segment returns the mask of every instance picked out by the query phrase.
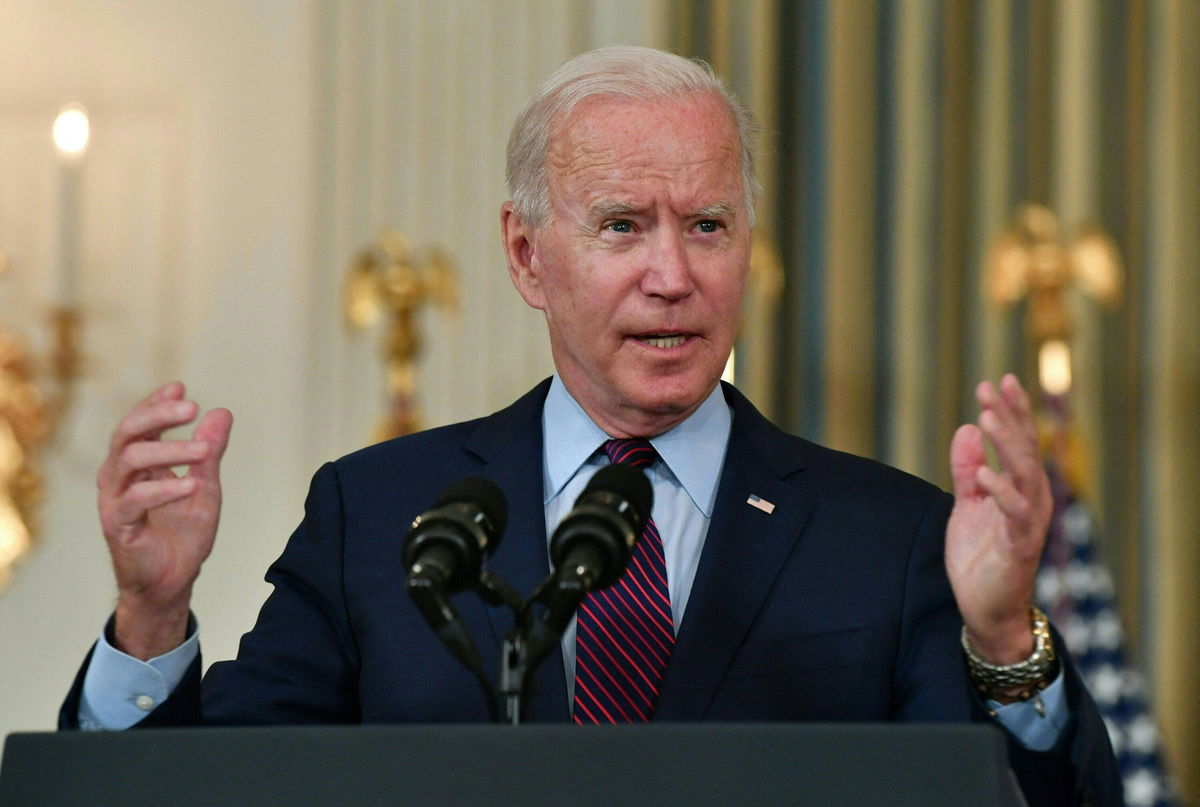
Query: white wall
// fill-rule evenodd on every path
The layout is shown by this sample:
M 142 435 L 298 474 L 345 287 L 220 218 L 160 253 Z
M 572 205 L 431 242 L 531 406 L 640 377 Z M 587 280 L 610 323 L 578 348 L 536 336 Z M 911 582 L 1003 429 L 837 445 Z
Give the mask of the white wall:
M 318 463 L 363 444 L 380 409 L 378 334 L 351 339 L 341 330 L 338 294 L 347 261 L 385 225 L 399 226 L 419 243 L 437 243 L 456 254 L 461 274 L 463 314 L 456 323 L 425 317 L 427 351 L 420 370 L 429 425 L 482 415 L 513 399 L 550 370 L 542 324 L 510 289 L 498 240 L 498 206 L 504 198 L 502 150 L 511 118 L 534 83 L 570 54 L 599 42 L 661 43 L 667 3 L 449 0 L 327 3 L 316 0 L 122 0 L 2 0 L 0 29 L 0 247 L 12 261 L 11 277 L 0 279 L 0 322 L 40 340 L 55 234 L 55 160 L 47 131 L 60 104 L 73 99 L 89 106 L 94 138 L 85 165 L 82 300 L 87 318 L 87 366 L 70 419 L 48 456 L 44 538 L 0 598 L 0 732 L 52 728 L 57 707 L 85 651 L 111 609 L 114 591 L 94 514 L 94 474 L 115 421 L 136 399 L 161 381 L 181 377 L 204 406 L 225 405 L 235 412 L 234 436 L 224 464 L 226 500 L 218 544 L 196 589 L 195 609 L 202 621 L 206 660 L 230 657 L 267 591 L 261 576 L 298 520 L 309 475 Z
M 228 405 L 239 419 L 224 471 L 229 494 L 220 543 L 196 595 L 210 654 L 227 655 L 267 589 L 260 576 L 297 514 L 305 483 L 305 454 L 300 436 L 305 388 L 302 330 L 308 310 L 299 280 L 313 272 L 311 214 L 314 156 L 312 84 L 315 16 L 309 3 L 45 2 L 6 0 L 0 37 L 0 129 L 21 147 L 0 154 L 0 180 L 8 191 L 0 208 L 0 245 L 12 259 L 13 294 L 1 302 L 0 318 L 30 334 L 40 333 L 45 284 L 55 227 L 54 159 L 47 128 L 61 102 L 85 102 L 93 121 L 92 145 L 84 164 L 82 298 L 86 320 L 86 373 L 65 430 L 48 454 L 44 538 L 0 601 L 0 731 L 50 727 L 61 692 L 111 606 L 114 591 L 94 513 L 94 474 L 118 415 L 156 383 L 182 376 L 203 405 Z M 38 225 L 15 233 L 7 224 L 14 218 L 30 218 Z M 34 204 L 23 210 L 19 197 L 27 194 Z

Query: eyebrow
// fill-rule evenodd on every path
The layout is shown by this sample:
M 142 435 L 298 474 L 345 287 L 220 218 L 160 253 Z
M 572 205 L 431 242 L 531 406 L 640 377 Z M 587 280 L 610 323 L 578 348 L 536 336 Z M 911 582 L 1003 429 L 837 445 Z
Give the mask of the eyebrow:
M 736 214 L 736 208 L 731 202 L 721 201 L 712 204 L 698 210 L 694 215 L 698 218 L 733 218 Z
M 601 218 L 609 218 L 623 216 L 638 212 L 639 208 L 632 204 L 624 202 L 601 201 L 591 207 L 591 211 L 594 216 Z M 733 218 L 736 214 L 736 206 L 726 201 L 719 201 L 706 206 L 694 212 L 690 217 L 703 219 L 710 218 Z
M 594 216 L 600 218 L 609 218 L 627 215 L 636 211 L 637 209 L 634 205 L 622 202 L 602 201 L 591 206 L 591 211 Z

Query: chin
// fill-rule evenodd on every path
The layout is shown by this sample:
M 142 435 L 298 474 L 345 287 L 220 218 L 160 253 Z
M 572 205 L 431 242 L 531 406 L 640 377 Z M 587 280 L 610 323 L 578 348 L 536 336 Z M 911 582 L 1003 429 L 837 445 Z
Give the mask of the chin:
M 675 384 L 660 379 L 656 382 L 648 382 L 637 394 L 631 395 L 629 399 L 634 407 L 648 414 L 666 416 L 687 413 L 699 406 L 704 401 L 715 385 L 691 383 L 683 385 Z

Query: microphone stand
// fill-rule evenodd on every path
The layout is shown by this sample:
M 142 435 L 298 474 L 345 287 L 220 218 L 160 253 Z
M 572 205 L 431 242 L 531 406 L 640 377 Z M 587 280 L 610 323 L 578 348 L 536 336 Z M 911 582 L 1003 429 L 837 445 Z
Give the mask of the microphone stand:
M 528 654 L 524 636 L 520 630 L 514 629 L 504 640 L 502 644 L 498 691 L 505 704 L 505 723 L 516 727 L 529 717 L 526 712 L 529 696 L 533 690 L 528 677 L 532 670 L 528 664 Z
M 508 608 L 514 613 L 514 627 L 505 638 L 502 645 L 498 683 L 494 688 L 483 669 L 480 657 L 456 610 L 442 591 L 425 573 L 411 575 L 407 585 L 408 593 L 446 648 L 470 671 L 481 687 L 493 722 L 501 722 L 496 700 L 501 697 L 505 704 L 503 722 L 515 726 L 528 720 L 528 700 L 534 689 L 533 673 L 560 642 L 562 634 L 587 590 L 583 582 L 568 575 L 561 577 L 553 572 L 544 579 L 527 600 L 496 574 L 484 570 L 472 589 L 489 605 Z M 535 618 L 533 607 L 536 603 L 545 606 L 539 618 Z
M 527 638 L 532 622 L 530 602 L 525 600 L 507 583 L 493 573 L 485 571 L 481 574 L 477 591 L 486 602 L 494 606 L 508 606 L 514 615 L 515 624 L 502 643 L 497 693 L 505 702 L 504 722 L 514 726 L 518 725 L 527 718 L 527 700 L 532 691 L 530 674 L 537 665 L 530 666 L 527 648 Z
M 534 689 L 533 673 L 561 641 L 561 637 L 588 589 L 584 581 L 572 575 L 560 576 L 553 572 L 542 581 L 528 599 L 524 600 L 511 586 L 494 574 L 486 571 L 481 574 L 477 591 L 488 604 L 495 606 L 508 606 L 514 615 L 514 627 L 503 640 L 496 694 L 504 701 L 504 722 L 515 727 L 528 719 L 528 701 Z M 544 608 L 540 618 L 535 618 L 533 604 L 542 604 Z

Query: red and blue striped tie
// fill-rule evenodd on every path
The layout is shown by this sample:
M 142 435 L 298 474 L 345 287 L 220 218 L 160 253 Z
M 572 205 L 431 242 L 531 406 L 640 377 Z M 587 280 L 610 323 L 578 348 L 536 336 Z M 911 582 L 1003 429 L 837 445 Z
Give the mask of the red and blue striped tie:
M 579 724 L 648 722 L 653 715 L 663 675 L 671 655 L 675 639 L 662 541 L 653 519 L 648 519 L 625 573 L 613 586 L 587 594 L 578 610 L 574 723 Z M 644 468 L 658 457 L 650 442 L 640 439 L 609 440 L 602 447 L 612 462 Z

